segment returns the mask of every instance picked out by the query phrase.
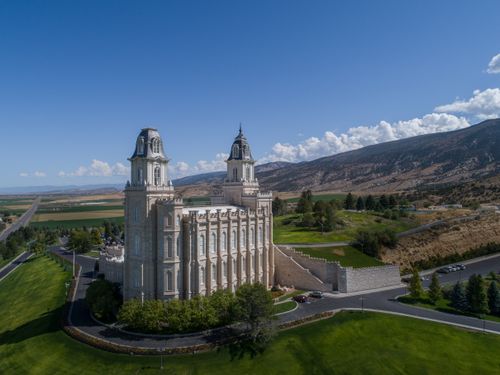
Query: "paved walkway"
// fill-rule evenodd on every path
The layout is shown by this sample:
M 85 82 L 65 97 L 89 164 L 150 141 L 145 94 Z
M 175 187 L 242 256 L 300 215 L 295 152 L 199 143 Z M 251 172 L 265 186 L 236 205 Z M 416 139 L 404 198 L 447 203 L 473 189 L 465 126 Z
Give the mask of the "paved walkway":
M 340 294 L 330 295 L 318 300 L 312 299 L 310 303 L 301 304 L 293 311 L 278 316 L 278 323 L 286 323 L 328 311 L 333 311 L 365 309 L 406 316 L 449 324 L 476 330 L 483 330 L 494 333 L 500 334 L 500 323 L 464 316 L 448 314 L 436 311 L 414 307 L 396 302 L 396 297 L 406 293 L 406 287 L 395 287 L 381 290 L 362 292 L 345 295 Z M 143 336 L 127 334 L 100 324 L 92 319 L 84 300 L 86 288 L 93 280 L 93 272 L 95 261 L 84 256 L 77 256 L 76 261 L 81 267 L 81 274 L 75 294 L 74 304 L 71 313 L 71 321 L 74 326 L 84 333 L 115 344 L 133 347 L 163 349 L 201 345 L 215 341 L 220 337 L 224 335 L 224 331 L 216 331 L 206 334 L 182 335 L 173 335 L 169 337 L 164 337 Z M 500 271 L 500 253 L 496 256 L 470 262 L 466 269 L 460 273 L 452 273 L 440 276 L 442 283 L 454 283 L 459 279 L 464 280 L 474 273 L 486 274 L 493 270 Z M 54 246 L 50 250 L 72 261 L 72 253 L 59 246 Z M 430 280 L 424 280 L 424 286 L 428 286 Z

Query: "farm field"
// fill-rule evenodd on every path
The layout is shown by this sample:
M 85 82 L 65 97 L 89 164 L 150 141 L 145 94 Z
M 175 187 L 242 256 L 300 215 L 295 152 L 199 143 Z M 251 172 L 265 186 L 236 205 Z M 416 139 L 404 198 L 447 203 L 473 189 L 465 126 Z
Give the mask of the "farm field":
M 372 257 L 367 255 L 356 249 L 350 246 L 343 246 L 339 247 L 311 248 L 297 248 L 296 250 L 303 252 L 305 254 L 318 258 L 325 259 L 329 261 L 337 261 L 344 267 L 352 267 L 356 268 L 378 266 L 383 265 L 384 263 Z
M 58 324 L 65 293 L 65 283 L 71 276 L 58 265 L 46 257 L 38 257 L 23 265 L 0 284 L 0 346 L 2 374 L 151 374 L 164 373 L 187 374 L 299 374 L 303 373 L 316 374 L 334 373 L 355 374 L 420 373 L 494 374 L 500 366 L 500 338 L 495 335 L 475 333 L 444 325 L 403 317 L 398 317 L 375 313 L 339 313 L 335 317 L 280 332 L 264 353 L 252 359 L 247 355 L 232 358 L 228 349 L 188 356 L 169 356 L 163 358 L 164 371 L 160 371 L 160 357 L 118 355 L 95 349 L 71 339 L 60 329 Z
M 123 217 L 124 213 L 123 209 L 113 210 L 97 210 L 93 211 L 73 212 L 40 213 L 37 212 L 33 217 L 32 222 L 64 221 L 69 220 L 76 220 L 97 219 L 106 218 Z
M 48 221 L 36 222 L 31 222 L 31 226 L 35 227 L 39 227 L 53 229 L 61 228 L 64 229 L 80 228 L 85 227 L 89 228 L 92 227 L 98 227 L 102 226 L 104 221 L 119 223 L 124 223 L 124 218 L 122 215 L 121 217 L 107 218 L 97 218 L 77 220 Z
M 387 219 L 369 212 L 358 212 L 341 210 L 336 212 L 336 216 L 344 222 L 345 224 L 330 232 L 321 233 L 317 228 L 309 228 L 297 226 L 296 223 L 300 222 L 301 215 L 295 214 L 274 217 L 274 243 L 318 243 L 344 241 L 349 241 L 353 239 L 359 229 L 368 230 L 382 230 L 388 228 L 398 232 L 405 231 L 418 225 L 415 220 L 407 218 L 402 218 L 398 220 L 393 220 Z

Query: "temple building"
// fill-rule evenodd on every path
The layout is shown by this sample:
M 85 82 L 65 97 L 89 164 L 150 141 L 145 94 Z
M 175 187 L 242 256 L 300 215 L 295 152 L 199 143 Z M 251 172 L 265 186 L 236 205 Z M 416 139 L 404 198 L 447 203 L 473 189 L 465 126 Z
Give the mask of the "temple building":
M 272 213 L 272 194 L 261 192 L 254 171 L 255 164 L 248 141 L 241 130 L 233 142 L 227 162 L 227 174 L 223 183 L 210 197 L 211 204 L 206 206 L 189 206 L 175 194 L 174 188 L 168 177 L 168 159 L 165 154 L 161 137 L 156 129 L 146 128 L 139 133 L 133 154 L 129 160 L 131 164 L 131 177 L 125 189 L 125 250 L 123 260 L 123 294 L 125 300 L 133 298 L 148 299 L 167 299 L 176 298 L 187 299 L 196 295 L 208 295 L 215 290 L 224 289 L 234 290 L 244 283 L 260 282 L 269 287 L 274 284 L 274 253 L 272 239 L 273 218 Z

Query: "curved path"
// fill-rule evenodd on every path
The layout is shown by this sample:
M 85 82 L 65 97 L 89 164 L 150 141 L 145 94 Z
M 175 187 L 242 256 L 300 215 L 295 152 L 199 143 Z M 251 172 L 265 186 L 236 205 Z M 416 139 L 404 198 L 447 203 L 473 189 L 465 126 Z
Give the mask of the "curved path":
M 396 287 L 391 289 L 362 292 L 350 295 L 342 294 L 328 294 L 325 298 L 318 300 L 313 299 L 310 303 L 300 304 L 296 310 L 278 316 L 278 323 L 287 323 L 327 311 L 347 309 L 364 309 L 409 316 L 422 319 L 437 321 L 458 326 L 500 334 L 500 323 L 464 316 L 449 314 L 402 304 L 395 301 L 396 297 L 406 293 L 406 287 Z M 84 300 L 86 288 L 93 281 L 95 260 L 82 256 L 77 256 L 76 261 L 81 267 L 81 274 L 78 281 L 70 322 L 73 326 L 87 334 L 112 343 L 125 346 L 163 350 L 173 348 L 201 345 L 215 341 L 224 336 L 224 330 L 215 330 L 211 333 L 188 335 L 173 335 L 169 337 L 163 337 L 143 336 L 127 334 L 100 324 L 92 319 Z M 493 270 L 500 271 L 500 254 L 485 259 L 479 259 L 475 262 L 470 262 L 464 271 L 441 275 L 441 283 L 454 283 L 459 279 L 464 280 L 474 273 L 486 274 Z M 50 250 L 72 261 L 72 253 L 59 246 L 54 246 Z M 427 277 L 423 283 L 427 287 L 430 281 Z

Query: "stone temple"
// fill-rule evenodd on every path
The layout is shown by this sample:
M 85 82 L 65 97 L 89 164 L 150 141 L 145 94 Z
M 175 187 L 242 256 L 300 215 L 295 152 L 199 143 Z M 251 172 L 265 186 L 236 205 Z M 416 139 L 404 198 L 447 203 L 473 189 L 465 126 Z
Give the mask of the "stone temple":
M 167 299 L 176 298 L 187 299 L 195 295 L 208 295 L 217 289 L 229 289 L 233 291 L 244 283 L 260 282 L 269 287 L 274 284 L 274 255 L 272 239 L 272 193 L 261 193 L 254 171 L 254 161 L 249 144 L 241 129 L 233 142 L 227 162 L 227 175 L 220 189 L 210 197 L 211 204 L 207 206 L 189 206 L 177 197 L 167 172 L 168 160 L 165 154 L 161 137 L 156 129 L 146 128 L 139 133 L 133 154 L 129 159 L 131 166 L 131 178 L 125 189 L 125 250 L 123 264 L 123 294 L 125 300 L 133 298 L 146 299 Z

